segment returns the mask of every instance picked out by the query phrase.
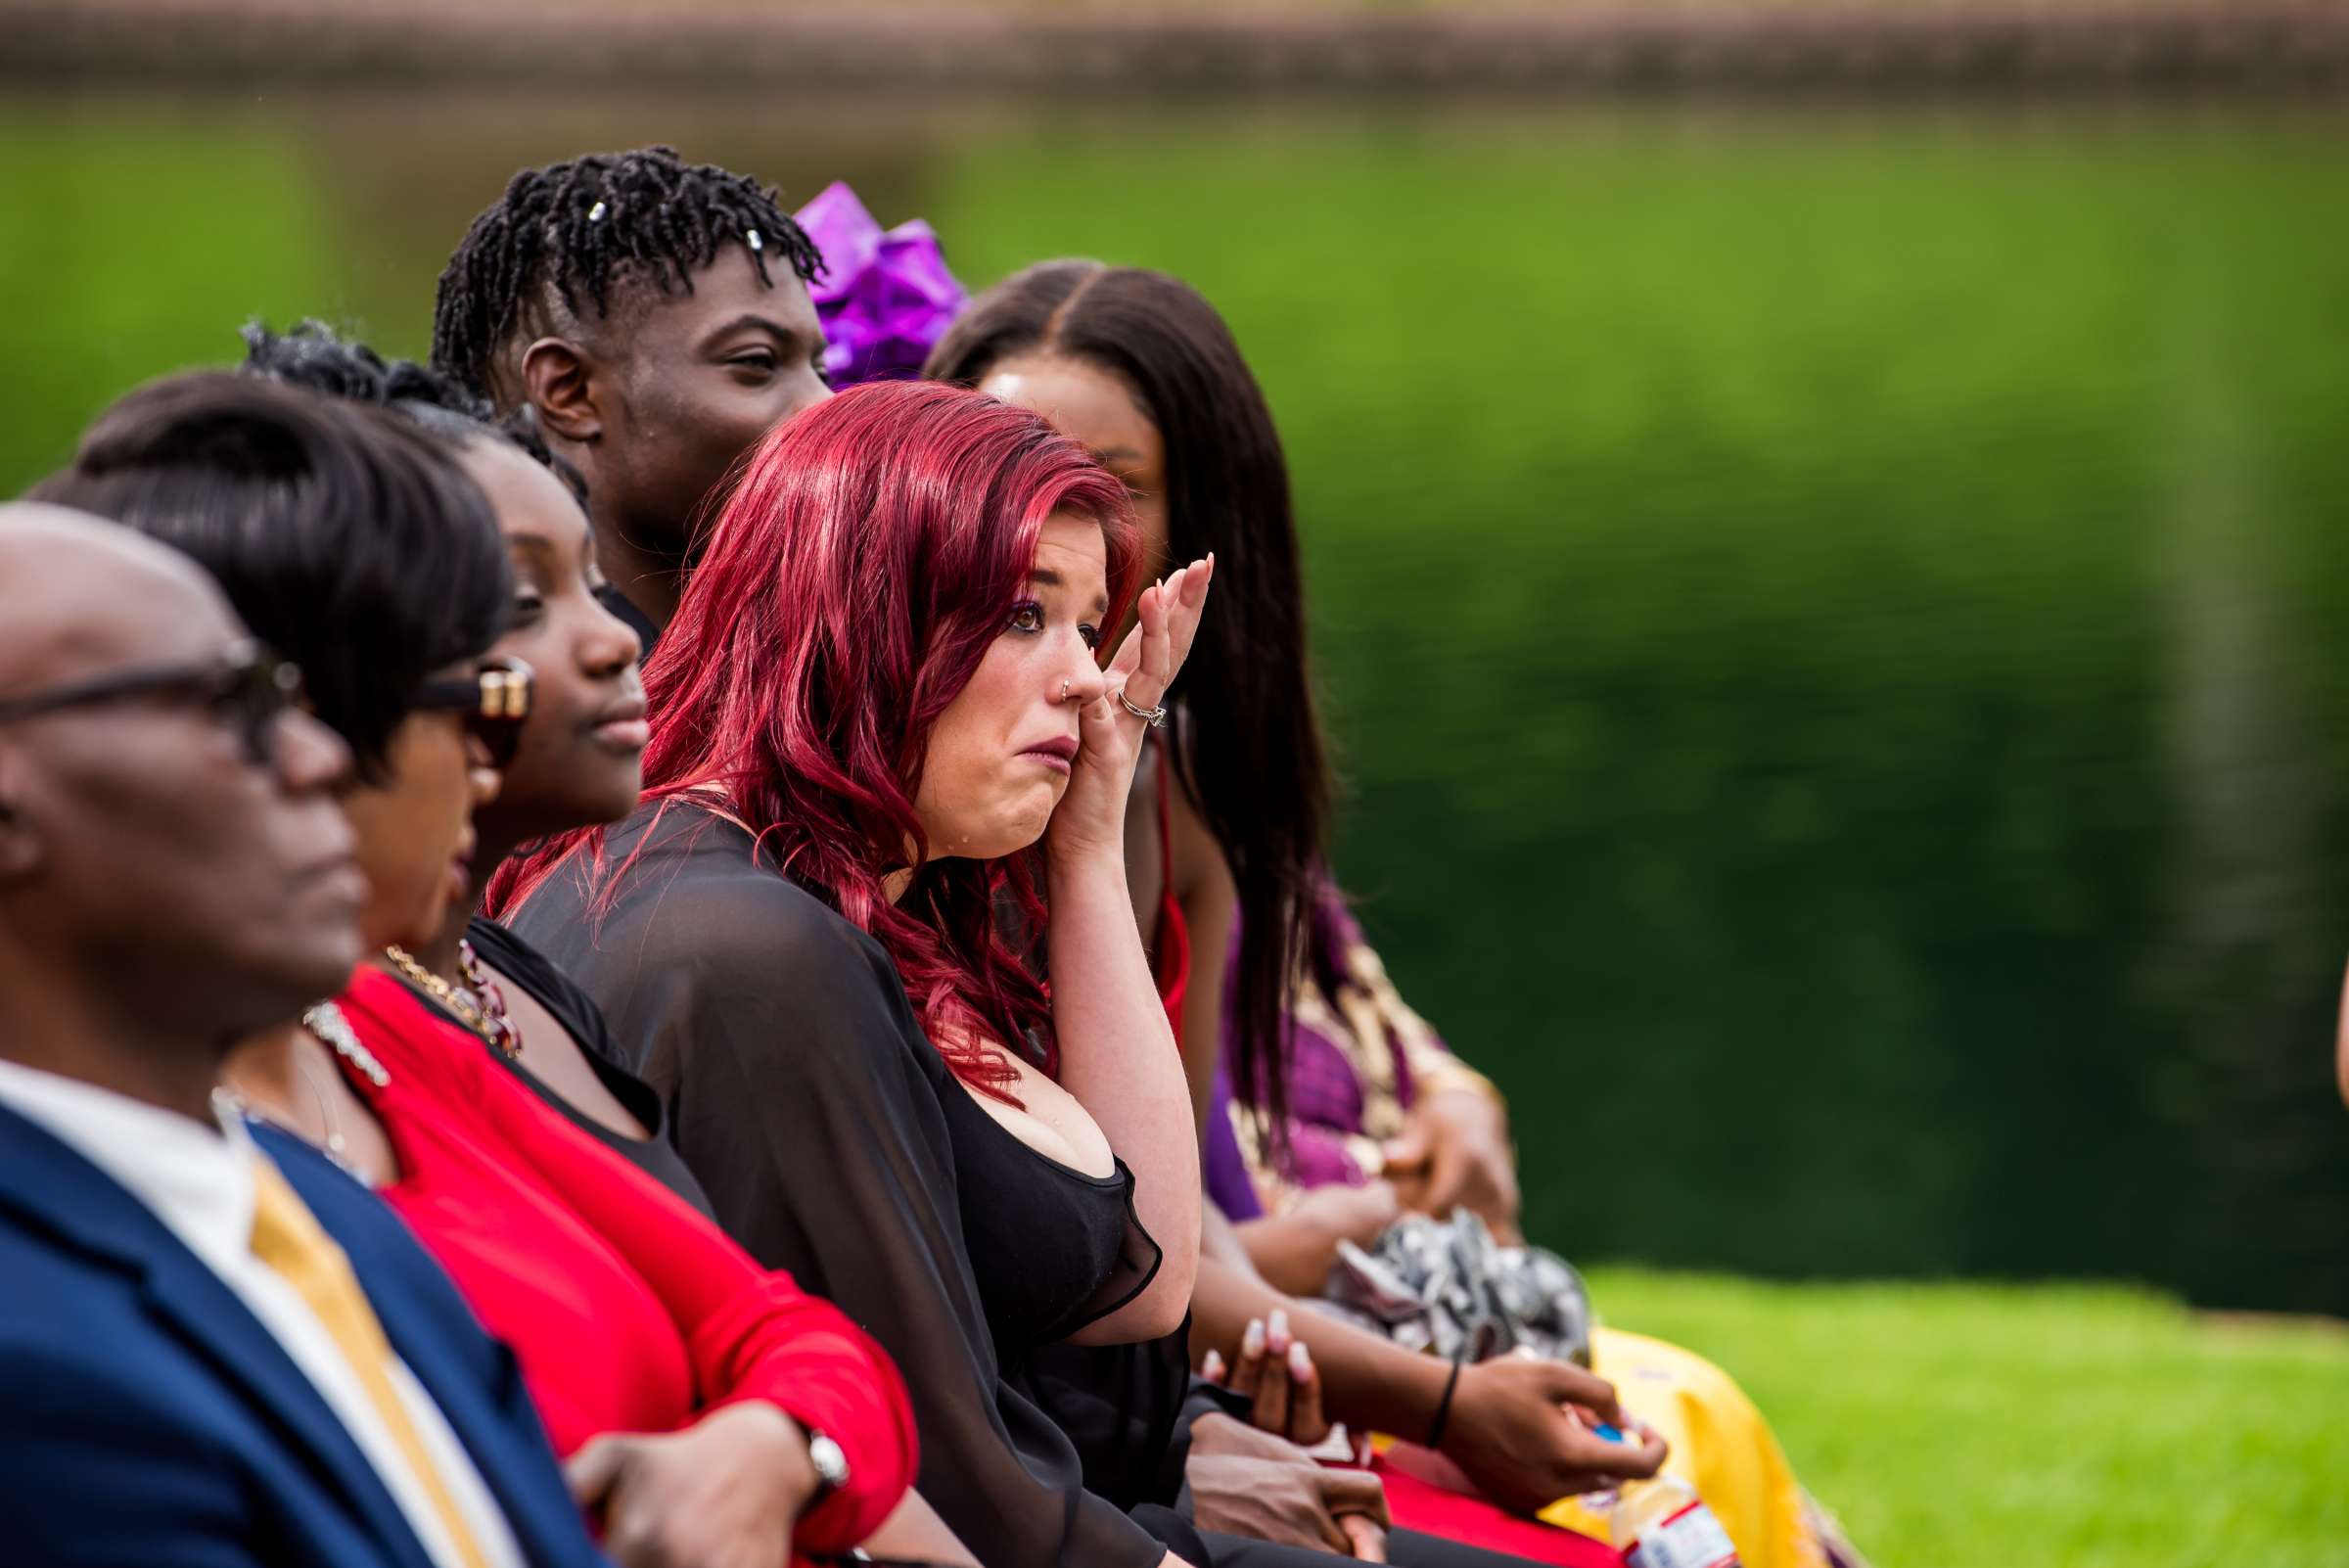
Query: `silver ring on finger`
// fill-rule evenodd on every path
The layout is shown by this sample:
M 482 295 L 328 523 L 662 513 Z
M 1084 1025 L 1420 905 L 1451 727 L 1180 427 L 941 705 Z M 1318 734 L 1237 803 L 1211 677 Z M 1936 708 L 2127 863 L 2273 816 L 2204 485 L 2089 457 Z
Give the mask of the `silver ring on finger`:
M 1145 721 L 1147 725 L 1153 728 L 1163 727 L 1167 719 L 1168 710 L 1164 704 L 1149 708 L 1139 707 L 1128 699 L 1124 688 L 1120 686 L 1114 694 L 1118 703 L 1130 715 Z

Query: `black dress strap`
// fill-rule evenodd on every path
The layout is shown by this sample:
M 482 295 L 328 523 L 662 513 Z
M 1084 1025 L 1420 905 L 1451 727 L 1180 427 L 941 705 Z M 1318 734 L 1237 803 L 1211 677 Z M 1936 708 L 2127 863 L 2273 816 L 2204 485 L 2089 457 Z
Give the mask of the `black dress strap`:
M 478 915 L 469 923 L 467 936 L 479 954 L 501 974 L 528 993 L 571 1035 L 603 1086 L 649 1131 L 645 1139 L 625 1135 L 583 1114 L 530 1071 L 522 1061 L 494 1051 L 490 1054 L 552 1109 L 652 1176 L 705 1215 L 712 1213 L 709 1197 L 666 1133 L 669 1119 L 659 1092 L 626 1067 L 602 1012 L 592 997 L 559 967 L 513 932 Z

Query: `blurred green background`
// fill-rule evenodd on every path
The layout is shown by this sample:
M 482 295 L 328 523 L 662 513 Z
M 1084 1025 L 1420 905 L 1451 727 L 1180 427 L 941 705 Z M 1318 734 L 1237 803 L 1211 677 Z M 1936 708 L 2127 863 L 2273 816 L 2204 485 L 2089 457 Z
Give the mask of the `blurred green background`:
M 424 348 L 435 275 L 467 220 L 526 162 L 654 139 L 763 175 L 795 204 L 847 177 L 885 221 L 928 216 L 974 289 L 1034 258 L 1079 253 L 1179 271 L 1223 307 L 1267 387 L 1291 451 L 1311 561 L 1316 661 L 1348 787 L 1339 862 L 1406 994 L 1512 1097 L 1535 1234 L 1573 1257 L 1784 1275 L 2131 1276 L 2223 1305 L 2349 1312 L 2349 1122 L 2330 1086 L 2328 1047 L 2349 921 L 2340 864 L 2349 818 L 2349 114 L 2224 101 L 1886 104 L 1023 103 L 491 91 L 313 95 L 279 90 L 0 97 L 1 487 L 14 490 L 61 461 L 91 412 L 146 375 L 232 356 L 240 321 L 326 315 L 399 352 Z

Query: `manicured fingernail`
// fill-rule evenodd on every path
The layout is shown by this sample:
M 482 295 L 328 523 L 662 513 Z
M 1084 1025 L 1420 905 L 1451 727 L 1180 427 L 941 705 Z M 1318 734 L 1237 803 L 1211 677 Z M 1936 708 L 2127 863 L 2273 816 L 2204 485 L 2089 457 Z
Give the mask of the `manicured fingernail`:
M 1274 1309 L 1269 1315 L 1269 1325 L 1270 1333 L 1275 1339 L 1286 1340 L 1290 1337 L 1290 1325 L 1285 1310 Z
M 1212 1349 L 1204 1357 L 1201 1368 L 1201 1375 L 1209 1381 L 1220 1381 L 1224 1374 L 1224 1363 L 1219 1352 Z
M 1313 1368 L 1310 1352 L 1304 1341 L 1297 1341 L 1291 1345 L 1288 1355 L 1288 1365 L 1293 1380 L 1310 1381 Z
M 1261 1355 L 1265 1347 L 1266 1334 L 1264 1322 L 1259 1319 L 1252 1319 L 1245 1330 L 1242 1343 L 1242 1355 L 1253 1356 Z

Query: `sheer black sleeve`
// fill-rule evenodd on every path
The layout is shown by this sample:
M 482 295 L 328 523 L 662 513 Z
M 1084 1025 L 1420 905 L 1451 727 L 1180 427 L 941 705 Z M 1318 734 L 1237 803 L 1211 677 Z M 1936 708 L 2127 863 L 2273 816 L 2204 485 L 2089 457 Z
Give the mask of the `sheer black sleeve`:
M 766 1266 L 788 1269 L 806 1289 L 832 1300 L 888 1349 L 911 1390 L 923 1448 L 919 1490 L 949 1526 L 996 1568 L 1148 1568 L 1165 1548 L 1111 1502 L 1084 1491 L 1080 1461 L 1066 1435 L 1002 1374 L 967 1255 L 940 1090 L 961 1093 L 917 1026 L 901 984 L 879 945 L 803 891 L 751 863 L 748 834 L 697 811 L 672 808 L 599 922 L 584 918 L 578 883 L 557 878 L 515 916 L 516 929 L 576 977 L 600 1002 L 621 1047 L 670 1105 L 672 1136 L 710 1196 L 717 1221 Z M 631 847 L 616 833 L 613 859 Z

